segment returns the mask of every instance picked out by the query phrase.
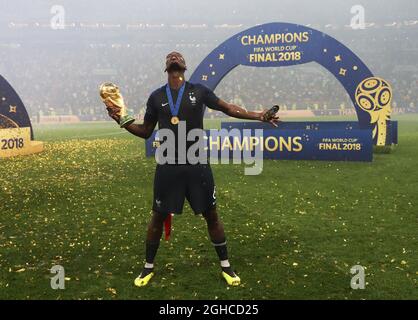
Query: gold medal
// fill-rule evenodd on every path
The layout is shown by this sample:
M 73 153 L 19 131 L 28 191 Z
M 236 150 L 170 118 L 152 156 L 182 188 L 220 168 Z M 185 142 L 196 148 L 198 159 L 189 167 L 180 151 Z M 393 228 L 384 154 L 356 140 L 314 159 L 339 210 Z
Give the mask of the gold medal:
M 174 125 L 177 125 L 179 122 L 179 118 L 177 116 L 173 116 L 171 119 L 171 123 Z

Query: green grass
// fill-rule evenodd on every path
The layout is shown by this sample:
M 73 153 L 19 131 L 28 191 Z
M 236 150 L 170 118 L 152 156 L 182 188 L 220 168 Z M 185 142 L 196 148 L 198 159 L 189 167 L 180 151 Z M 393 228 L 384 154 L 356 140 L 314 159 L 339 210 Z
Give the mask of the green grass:
M 293 161 L 264 161 L 264 172 L 258 176 L 244 176 L 242 165 L 213 165 L 218 193 L 218 208 L 226 229 L 232 263 L 244 282 L 239 288 L 228 288 L 221 279 L 216 255 L 208 239 L 205 224 L 201 217 L 195 217 L 187 205 L 182 216 L 175 216 L 172 238 L 169 242 L 162 241 L 156 263 L 156 276 L 147 288 L 134 288 L 133 281 L 142 268 L 146 225 L 150 217 L 154 168 L 154 160 L 144 157 L 144 142 L 119 129 L 112 123 L 96 123 L 35 127 L 36 139 L 46 141 L 46 151 L 37 155 L 1 160 L 2 170 L 0 181 L 0 298 L 7 299 L 248 299 L 412 299 L 418 298 L 417 215 L 418 117 L 399 117 L 400 144 L 392 154 L 375 154 L 373 163 Z M 366 290 L 350 290 L 350 267 L 357 264 L 366 267 Z M 49 269 L 56 264 L 64 266 L 67 278 L 65 290 L 51 290 Z M 209 127 L 218 127 L 218 121 L 209 121 Z

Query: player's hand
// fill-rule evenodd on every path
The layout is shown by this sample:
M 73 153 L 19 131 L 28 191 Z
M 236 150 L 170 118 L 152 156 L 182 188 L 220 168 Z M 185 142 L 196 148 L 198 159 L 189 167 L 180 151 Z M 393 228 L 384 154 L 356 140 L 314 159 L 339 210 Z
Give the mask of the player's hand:
M 118 123 L 119 123 L 120 119 L 119 113 L 120 109 L 119 107 L 115 105 L 109 100 L 105 100 L 104 103 L 106 106 L 106 110 L 108 111 L 108 115 Z
M 278 113 L 275 114 L 268 118 L 269 117 L 265 117 L 265 115 L 268 111 L 269 110 L 264 110 L 260 112 L 260 121 L 265 122 L 267 122 L 271 124 L 276 127 L 278 127 L 278 125 L 281 121 L 279 117 Z

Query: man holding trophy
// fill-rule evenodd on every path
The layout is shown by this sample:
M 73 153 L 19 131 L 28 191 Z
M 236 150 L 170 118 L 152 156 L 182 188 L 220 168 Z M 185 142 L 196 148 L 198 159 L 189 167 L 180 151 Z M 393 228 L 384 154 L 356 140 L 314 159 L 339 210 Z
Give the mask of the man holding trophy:
M 152 134 L 157 123 L 160 129 L 169 129 L 173 131 L 178 142 L 178 128 L 180 121 L 185 121 L 187 133 L 193 129 L 203 129 L 203 118 L 205 106 L 222 112 L 229 116 L 241 119 L 257 120 L 277 125 L 279 118 L 276 113 L 277 109 L 259 112 L 248 111 L 241 107 L 224 101 L 216 96 L 211 90 L 200 84 L 195 84 L 185 81 L 184 74 L 187 69 L 185 60 L 179 52 L 170 52 L 166 58 L 166 71 L 168 75 L 168 83 L 153 92 L 149 97 L 143 124 L 134 123 L 134 119 L 127 114 L 125 104 L 117 86 L 110 83 L 103 84 L 100 88 L 100 95 L 107 108 L 109 115 L 122 127 L 134 135 L 147 140 Z M 211 169 L 209 164 L 180 164 L 157 164 L 154 181 L 154 193 L 152 218 L 148 226 L 146 241 L 146 262 L 141 274 L 133 281 L 137 287 L 146 286 L 154 274 L 154 260 L 159 246 L 165 220 L 172 213 L 181 215 L 185 198 L 188 200 L 195 214 L 202 214 L 206 221 L 209 235 L 220 261 L 223 277 L 229 285 L 236 286 L 240 284 L 240 279 L 233 270 L 228 260 L 227 244 L 224 229 L 217 212 L 216 205 L 215 186 Z M 178 155 L 176 150 L 176 160 Z

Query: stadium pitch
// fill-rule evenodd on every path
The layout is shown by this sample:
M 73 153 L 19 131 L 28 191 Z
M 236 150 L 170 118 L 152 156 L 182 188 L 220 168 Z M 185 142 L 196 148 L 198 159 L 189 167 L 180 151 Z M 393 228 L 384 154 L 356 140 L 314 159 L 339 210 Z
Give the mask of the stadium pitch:
M 144 141 L 118 128 L 113 122 L 34 127 L 36 137 L 46 142 L 46 151 L 37 155 L 0 160 L 4 170 L 0 180 L 1 209 L 0 226 L 0 299 L 404 299 L 416 299 L 418 273 L 417 204 L 418 180 L 415 174 L 418 151 L 418 116 L 398 116 L 400 143 L 393 154 L 375 154 L 373 163 L 293 161 L 265 161 L 263 173 L 258 176 L 244 176 L 243 165 L 213 165 L 217 187 L 219 211 L 226 227 L 231 259 L 242 280 L 241 287 L 229 288 L 220 277 L 217 257 L 209 242 L 204 218 L 194 216 L 187 205 L 182 216 L 174 217 L 171 241 L 163 241 L 156 262 L 156 276 L 148 287 L 136 288 L 132 282 L 142 269 L 145 232 L 151 209 L 152 185 L 155 163 L 153 158 L 145 158 Z M 364 291 L 350 289 L 350 268 L 355 265 L 365 266 L 366 283 Z M 65 269 L 65 290 L 52 290 L 50 284 L 50 267 L 61 264 Z M 219 127 L 219 121 L 209 120 L 206 127 Z

